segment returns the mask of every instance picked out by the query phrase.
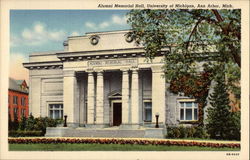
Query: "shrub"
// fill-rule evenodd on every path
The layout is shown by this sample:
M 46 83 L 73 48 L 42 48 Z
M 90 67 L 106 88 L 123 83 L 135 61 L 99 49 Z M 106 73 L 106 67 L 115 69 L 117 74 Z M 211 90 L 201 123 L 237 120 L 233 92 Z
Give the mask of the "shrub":
M 21 130 L 25 130 L 27 124 L 27 120 L 25 116 L 22 116 L 21 121 L 19 123 L 18 129 Z
M 9 131 L 9 136 L 14 137 L 26 137 L 33 136 L 31 137 L 43 136 L 44 135 L 42 131 L 24 131 L 18 130 L 16 131 Z
M 28 136 L 28 135 L 32 136 L 38 135 L 43 137 L 46 132 L 46 128 L 49 127 L 55 127 L 58 125 L 56 124 L 62 123 L 62 120 L 55 120 L 51 118 L 45 117 L 34 118 L 31 114 L 27 119 L 24 116 L 19 123 L 16 119 L 13 123 L 10 119 L 9 122 L 9 129 L 10 133 L 9 136 Z M 33 135 L 31 131 L 40 131 L 38 132 L 34 132 L 34 135 Z M 15 131 L 17 132 L 14 132 Z M 22 131 L 24 132 L 21 132 Z
M 26 122 L 26 128 L 24 129 L 29 130 L 34 130 L 34 122 L 35 124 L 34 118 L 32 114 L 31 113 Z
M 14 115 L 14 121 L 11 120 L 10 116 L 9 114 L 8 128 L 10 130 L 17 130 L 19 126 L 19 123 L 16 115 Z
M 179 127 L 180 135 L 179 137 L 182 138 L 187 138 L 187 129 L 189 128 L 183 127 L 182 125 Z
M 180 130 L 176 127 L 168 127 L 167 130 L 167 138 L 179 138 L 181 135 Z
M 204 128 L 205 127 L 197 126 L 199 127 L 195 127 L 195 130 L 194 137 L 199 138 L 208 138 L 209 137 Z
M 187 132 L 187 137 L 189 137 L 193 138 L 196 131 L 195 127 L 188 127 L 186 128 Z
M 170 138 L 208 138 L 208 136 L 204 128 L 202 127 L 195 127 L 197 126 L 190 127 L 178 126 L 180 127 L 174 126 L 176 127 L 167 127 L 167 136 L 165 137 Z

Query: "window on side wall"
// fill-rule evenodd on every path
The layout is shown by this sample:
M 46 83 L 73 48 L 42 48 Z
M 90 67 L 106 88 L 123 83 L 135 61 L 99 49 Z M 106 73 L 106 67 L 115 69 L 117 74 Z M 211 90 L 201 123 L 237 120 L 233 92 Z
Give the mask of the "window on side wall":
M 145 116 L 144 121 L 147 122 L 152 122 L 152 102 L 150 101 L 144 101 L 144 118 Z
M 15 107 L 13 110 L 14 110 L 14 116 L 17 117 L 18 115 L 18 108 Z
M 179 101 L 180 117 L 180 121 L 197 121 L 198 119 L 198 103 L 193 100 L 185 100 L 187 101 L 181 100 L 183 101 Z
M 26 98 L 22 97 L 21 100 L 21 105 L 24 106 L 25 106 L 25 102 Z
M 18 103 L 18 97 L 17 96 L 13 96 L 13 104 L 17 105 Z
M 49 117 L 55 119 L 62 119 L 63 117 L 63 104 L 49 104 Z

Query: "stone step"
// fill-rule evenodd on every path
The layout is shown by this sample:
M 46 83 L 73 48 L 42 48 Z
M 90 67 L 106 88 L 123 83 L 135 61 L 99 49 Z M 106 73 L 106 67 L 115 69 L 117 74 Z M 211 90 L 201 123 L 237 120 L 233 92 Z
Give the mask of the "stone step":
M 119 138 L 163 138 L 163 129 L 117 129 L 88 129 L 79 127 L 79 128 L 58 127 L 48 127 L 46 130 L 46 137 L 100 137 Z

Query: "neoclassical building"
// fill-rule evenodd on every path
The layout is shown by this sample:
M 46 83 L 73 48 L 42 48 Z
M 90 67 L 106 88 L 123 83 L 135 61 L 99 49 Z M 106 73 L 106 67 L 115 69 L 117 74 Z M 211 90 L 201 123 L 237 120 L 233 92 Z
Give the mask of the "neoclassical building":
M 43 53 L 34 53 L 30 55 L 29 62 L 23 64 L 25 68 L 29 69 L 30 83 L 29 91 L 30 95 L 29 99 L 30 111 L 35 117 L 46 116 L 53 118 L 62 118 L 67 114 L 69 126 L 84 127 L 98 127 L 103 128 L 115 126 L 127 128 L 131 128 L 150 127 L 155 126 L 156 120 L 155 116 L 159 114 L 159 124 L 161 128 L 167 125 L 179 124 L 180 122 L 195 121 L 198 119 L 198 107 L 194 99 L 190 99 L 169 93 L 163 74 L 163 63 L 164 54 L 170 51 L 166 48 L 155 57 L 152 61 L 146 60 L 144 48 L 136 45 L 130 35 L 128 30 L 125 31 L 92 32 L 82 36 L 69 37 L 64 43 L 64 51 L 49 52 Z

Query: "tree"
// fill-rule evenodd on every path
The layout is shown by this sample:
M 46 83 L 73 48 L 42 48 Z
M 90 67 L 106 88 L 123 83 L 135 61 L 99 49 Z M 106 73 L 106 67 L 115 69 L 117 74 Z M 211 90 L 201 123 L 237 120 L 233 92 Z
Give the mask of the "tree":
M 208 109 L 208 116 L 207 120 L 208 124 L 206 125 L 207 131 L 211 138 L 228 139 L 235 139 L 239 140 L 240 138 L 240 117 L 238 113 L 230 112 L 229 100 L 228 95 L 227 88 L 225 84 L 225 76 L 223 70 L 219 69 L 220 74 L 217 74 L 216 79 L 215 77 L 216 84 L 214 88 L 214 92 L 210 95 L 211 105 L 212 107 Z
M 22 116 L 20 122 L 19 120 L 19 125 L 18 129 L 21 130 L 25 130 L 26 129 L 27 121 L 26 123 L 27 119 L 25 116 Z
M 171 50 L 165 54 L 165 67 L 164 65 L 166 81 L 171 83 L 173 91 L 177 93 L 184 93 L 185 96 L 196 98 L 200 104 L 200 108 L 202 108 L 206 105 L 206 100 L 208 96 L 208 88 L 210 88 L 211 81 L 214 80 L 218 73 L 218 67 L 223 64 L 224 68 L 223 72 L 226 76 L 228 81 L 226 83 L 231 92 L 235 94 L 237 98 L 240 98 L 240 87 L 239 82 L 240 78 L 241 56 L 240 48 L 241 36 L 241 13 L 240 9 L 228 10 L 223 9 L 221 10 L 153 10 L 145 9 L 147 10 L 131 10 L 128 14 L 128 22 L 132 28 L 131 34 L 137 45 L 143 46 L 149 59 L 153 59 L 159 52 L 163 52 L 165 48 L 169 48 Z M 196 83 L 201 80 L 203 75 L 209 75 L 206 82 Z M 196 95 L 201 89 L 203 90 L 202 94 Z M 182 85 L 182 87 L 177 88 L 173 85 Z M 199 115 L 203 116 L 202 109 L 201 109 Z

